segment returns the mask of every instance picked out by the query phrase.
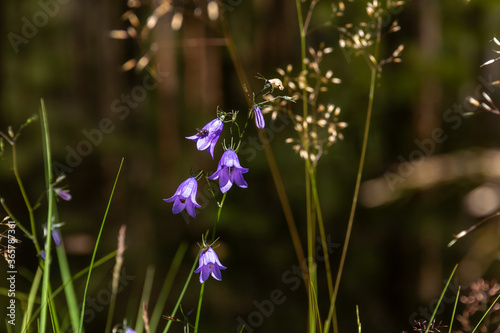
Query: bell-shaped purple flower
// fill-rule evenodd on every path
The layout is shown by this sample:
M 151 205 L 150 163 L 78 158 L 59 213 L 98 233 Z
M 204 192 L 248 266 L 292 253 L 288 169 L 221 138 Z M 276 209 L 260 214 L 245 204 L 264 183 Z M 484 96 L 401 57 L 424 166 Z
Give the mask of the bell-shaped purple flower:
M 254 109 L 253 108 L 254 113 L 255 123 L 257 128 L 262 129 L 265 127 L 265 121 L 261 110 L 259 106 L 255 104 Z
M 72 198 L 71 194 L 67 191 L 60 188 L 55 188 L 55 193 L 62 199 L 66 201 L 70 201 Z
M 247 173 L 249 169 L 241 167 L 237 154 L 232 150 L 226 150 L 219 161 L 217 170 L 215 173 L 208 177 L 208 179 L 213 180 L 219 179 L 219 186 L 222 193 L 227 192 L 232 186 L 234 182 L 237 185 L 242 188 L 247 188 L 248 186 L 246 182 L 243 177 L 243 173 Z
M 188 178 L 188 179 L 181 183 L 173 196 L 167 199 L 164 199 L 164 201 L 169 202 L 175 201 L 172 210 L 174 214 L 178 214 L 185 209 L 190 216 L 195 217 L 195 207 L 201 207 L 196 201 L 196 197 L 198 184 L 196 179 L 193 177 Z
M 209 152 L 213 158 L 214 149 L 217 142 L 222 132 L 223 127 L 223 123 L 218 117 L 205 125 L 202 129 L 198 131 L 198 133 L 192 136 L 186 137 L 188 139 L 193 140 L 197 142 L 197 149 L 201 151 L 209 148 Z
M 228 267 L 223 266 L 219 260 L 217 255 L 213 249 L 209 246 L 206 246 L 202 251 L 199 258 L 199 267 L 193 273 L 200 273 L 200 278 L 199 276 L 200 283 L 204 283 L 208 279 L 211 274 L 213 278 L 219 281 L 222 279 L 220 270 L 224 270 Z

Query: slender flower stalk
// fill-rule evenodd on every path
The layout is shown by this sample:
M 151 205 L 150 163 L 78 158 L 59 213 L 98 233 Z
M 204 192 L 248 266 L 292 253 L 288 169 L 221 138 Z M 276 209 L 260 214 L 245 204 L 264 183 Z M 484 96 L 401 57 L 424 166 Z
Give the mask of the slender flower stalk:
M 376 64 L 370 66 L 371 70 L 371 75 L 369 97 L 362 147 L 359 165 L 358 168 L 354 194 L 351 207 L 346 234 L 337 275 L 329 312 L 328 317 L 325 323 L 325 332 L 328 330 L 331 319 L 336 317 L 335 313 L 335 305 L 339 287 L 347 252 L 353 225 L 357 204 L 366 154 L 371 121 L 375 90 L 377 75 L 380 69 L 381 68 Z M 381 18 L 378 18 L 378 23 L 377 34 L 374 53 L 372 59 L 378 59 L 379 48 L 380 46 L 382 22 Z

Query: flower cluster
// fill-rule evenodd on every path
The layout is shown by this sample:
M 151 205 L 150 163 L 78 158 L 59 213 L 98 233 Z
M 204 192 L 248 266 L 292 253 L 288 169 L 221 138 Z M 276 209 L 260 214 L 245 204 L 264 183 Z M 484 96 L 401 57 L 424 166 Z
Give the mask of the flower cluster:
M 215 148 L 227 123 L 230 127 L 230 133 L 234 134 L 234 126 L 237 131 L 237 144 L 233 144 L 234 136 L 229 146 L 224 145 L 224 151 L 218 163 L 216 171 L 209 175 L 202 171 L 197 172 L 179 185 L 173 196 L 163 200 L 167 202 L 173 202 L 172 213 L 177 214 L 185 210 L 190 217 L 196 217 L 195 208 L 201 207 L 196 200 L 199 180 L 203 177 L 207 180 L 211 193 L 215 196 L 209 181 L 217 181 L 221 192 L 225 195 L 234 185 L 246 189 L 248 185 L 243 176 L 249 169 L 241 166 L 238 156 L 238 149 L 249 120 L 253 117 L 257 128 L 261 130 L 265 128 L 265 120 L 261 107 L 269 102 L 269 98 L 260 103 L 255 102 L 255 98 L 261 94 L 265 96 L 269 94 L 275 89 L 283 90 L 284 86 L 280 79 L 267 80 L 263 76 L 257 77 L 265 81 L 263 89 L 254 96 L 252 106 L 249 110 L 247 122 L 242 132 L 236 120 L 239 111 L 225 112 L 217 109 L 217 117 L 209 122 L 194 135 L 185 138 L 196 142 L 196 146 L 199 151 L 207 150 L 213 159 Z M 200 283 L 204 283 L 210 275 L 215 279 L 220 281 L 222 277 L 220 271 L 226 269 L 220 262 L 213 248 L 203 240 L 203 244 L 199 259 L 199 267 L 193 272 L 200 273 Z M 274 100 L 280 98 L 294 100 L 286 96 L 277 96 Z M 219 208 L 223 205 L 218 203 Z

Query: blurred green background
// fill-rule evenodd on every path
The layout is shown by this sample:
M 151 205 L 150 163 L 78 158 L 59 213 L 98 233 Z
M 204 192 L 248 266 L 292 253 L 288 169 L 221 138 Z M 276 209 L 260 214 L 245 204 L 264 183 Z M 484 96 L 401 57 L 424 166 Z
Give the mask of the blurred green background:
M 41 97 L 45 100 L 50 124 L 54 162 L 62 164 L 73 199 L 59 204 L 62 232 L 74 273 L 87 266 L 121 158 L 125 160 L 98 253 L 100 257 L 114 250 L 120 225 L 128 225 L 124 271 L 131 278 L 119 294 L 115 322 L 135 323 L 145 272 L 150 265 L 156 268 L 151 309 L 179 243 L 190 244 L 163 314 L 170 314 L 193 262 L 202 234 L 212 228 L 217 210 L 215 203 L 198 196 L 203 207 L 189 223 L 180 215 L 172 215 L 172 205 L 164 202 L 193 169 L 214 171 L 222 150 L 218 144 L 214 160 L 205 152 L 197 152 L 193 141 L 183 139 L 214 118 L 217 106 L 226 111 L 248 108 L 218 23 L 206 18 L 206 1 L 172 1 L 175 11 L 183 14 L 182 26 L 177 32 L 171 29 L 172 13 L 162 16 L 149 36 L 139 41 L 111 39 L 110 32 L 131 26 L 121 16 L 129 9 L 125 1 L 0 1 L 0 130 L 6 133 L 9 125 L 16 129 L 31 115 L 38 113 Z M 422 312 L 436 300 L 454 264 L 461 262 L 456 282 L 465 286 L 481 277 L 498 278 L 499 223 L 496 218 L 448 249 L 447 245 L 454 235 L 500 209 L 500 117 L 483 111 L 464 118 L 461 110 L 472 109 L 465 101 L 468 95 L 479 99 L 485 90 L 496 101 L 499 89 L 483 85 L 500 78 L 497 64 L 479 67 L 494 56 L 492 39 L 500 29 L 500 3 L 494 0 L 450 1 L 419 0 L 407 2 L 398 17 L 402 30 L 383 39 L 381 54 L 388 56 L 400 44 L 404 44 L 403 63 L 386 65 L 378 82 L 362 190 L 338 301 L 339 324 L 342 332 L 356 330 L 355 305 L 359 306 L 364 331 L 410 331 L 409 320 L 426 319 Z M 307 320 L 307 297 L 302 285 L 294 292 L 282 276 L 297 264 L 289 233 L 264 153 L 257 144 L 255 153 L 242 154 L 241 165 L 251 170 L 245 177 L 249 189 L 234 188 L 228 193 L 218 230 L 220 259 L 227 268 L 221 282 L 208 279 L 201 316 L 201 332 L 235 332 L 242 317 L 246 322 L 262 301 L 269 300 L 273 290 L 281 290 L 285 298 L 254 330 L 258 332 L 304 332 Z M 346 3 L 345 16 L 331 19 L 331 1 L 321 0 L 312 17 L 308 45 L 315 48 L 323 41 L 335 51 L 324 58 L 323 71 L 331 69 L 343 84 L 333 86 L 321 98 L 342 108 L 339 118 L 350 125 L 343 132 L 345 139 L 333 145 L 318 163 L 318 182 L 327 234 L 335 244 L 343 245 L 359 160 L 369 89 L 369 70 L 363 58 L 346 58 L 338 45 L 339 35 L 334 26 L 364 20 L 365 2 Z M 300 47 L 295 2 L 287 0 L 224 0 L 229 27 L 253 90 L 260 90 L 263 82 L 253 78 L 258 72 L 269 78 L 277 76 L 276 69 L 293 63 L 295 76 L 300 65 Z M 295 135 L 292 128 L 274 133 L 271 142 L 303 242 L 305 235 L 304 163 L 284 140 Z M 44 190 L 40 126 L 37 122 L 24 130 L 18 144 L 20 173 L 33 203 Z M 6 146 L 0 169 L 0 195 L 21 221 L 29 221 L 11 169 L 10 147 Z M 27 291 L 38 261 L 29 239 L 23 237 L 17 252 L 22 278 L 18 279 L 18 290 Z M 89 296 L 94 297 L 111 281 L 113 261 L 94 270 Z M 145 55 L 152 43 L 156 49 L 144 71 L 121 71 L 122 64 Z M 182 305 L 186 311 L 196 308 L 199 290 L 197 275 L 192 281 Z M 88 332 L 102 332 L 107 311 L 102 309 L 86 327 Z M 320 266 L 320 307 L 326 317 L 327 286 Z M 144 24 L 155 4 L 145 3 L 134 11 Z M 417 142 L 426 142 L 433 154 L 401 166 L 423 150 Z M 387 172 L 404 177 L 390 189 Z M 340 247 L 331 256 L 331 265 L 336 270 L 340 257 Z M 451 309 L 449 303 L 438 319 L 447 323 Z M 46 214 L 43 205 L 36 213 L 41 224 Z M 83 293 L 84 280 L 76 282 L 78 296 Z M 442 142 L 429 141 L 438 129 Z M 249 126 L 248 137 L 257 138 L 255 127 Z M 95 141 L 89 146 L 81 143 L 90 136 Z M 87 156 L 74 156 L 79 148 Z M 171 331 L 182 332 L 180 324 Z

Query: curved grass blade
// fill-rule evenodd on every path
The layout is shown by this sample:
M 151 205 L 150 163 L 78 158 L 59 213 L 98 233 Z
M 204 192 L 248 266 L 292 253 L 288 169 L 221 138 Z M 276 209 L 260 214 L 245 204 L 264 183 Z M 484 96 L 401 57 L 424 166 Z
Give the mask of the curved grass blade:
M 94 249 L 90 265 L 84 292 L 80 317 L 80 321 L 79 328 L 78 332 L 82 332 L 84 315 L 85 311 L 85 306 L 86 296 L 88 291 L 88 287 L 96 255 L 97 249 L 99 244 L 103 229 L 109 209 L 117 183 L 121 170 L 123 165 L 124 159 L 122 158 L 115 180 L 110 196 L 101 225 L 100 229 Z
M 430 319 L 429 320 L 429 326 L 428 324 L 425 333 L 428 333 L 429 330 L 432 325 L 430 324 L 432 323 L 439 308 L 445 293 L 458 266 L 458 264 L 456 264 L 445 286 L 437 303 Z

